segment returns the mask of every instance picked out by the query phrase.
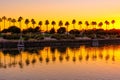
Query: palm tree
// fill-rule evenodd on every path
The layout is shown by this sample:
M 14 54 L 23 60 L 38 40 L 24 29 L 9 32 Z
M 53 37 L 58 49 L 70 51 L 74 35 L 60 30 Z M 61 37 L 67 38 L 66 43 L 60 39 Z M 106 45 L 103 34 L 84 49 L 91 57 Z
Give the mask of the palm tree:
M 105 22 L 106 26 L 106 31 L 108 27 L 108 26 L 110 23 L 106 20 Z
M 97 29 L 96 28 L 97 23 L 94 21 L 93 20 L 91 24 L 93 25 L 93 29 Z
M 45 22 L 46 28 L 47 30 L 46 31 L 48 32 L 48 28 L 49 22 L 47 19 Z
M 42 21 L 39 21 L 38 25 L 40 26 L 40 31 L 41 29 L 42 24 L 43 25 Z
M 32 25 L 33 23 L 33 29 L 36 23 L 34 19 L 31 19 Z
M 53 29 L 56 24 L 55 20 L 54 22 L 53 20 L 51 24 L 53 25 Z
M 11 26 L 11 22 L 12 18 L 8 18 L 9 24 L 9 28 Z
M 2 19 L 0 17 L 0 32 L 1 30 L 1 25 Z
M 81 27 L 82 23 L 82 21 L 80 21 L 79 20 L 78 25 L 80 25 L 80 29 L 82 29 L 82 25 Z
M 4 16 L 3 15 L 2 19 L 4 22 L 4 30 L 5 28 L 5 22 L 7 18 Z
M 22 26 L 21 24 L 21 21 L 24 19 L 20 16 L 18 19 L 20 30 Z
M 61 21 L 59 21 L 59 25 L 60 27 L 63 26 L 63 22 Z
M 113 25 L 113 30 L 114 28 L 115 20 L 112 20 L 111 22 Z
M 87 21 L 85 21 L 85 24 L 88 30 L 89 22 Z
M 12 25 L 15 26 L 16 20 L 17 19 L 12 19 L 12 21 L 10 21 L 14 24 Z
M 75 30 L 75 26 L 76 20 L 75 19 L 72 20 L 73 27 Z
M 68 26 L 70 25 L 68 21 L 65 23 L 65 25 L 67 28 L 67 34 L 68 32 Z
M 30 21 L 29 20 L 28 18 L 27 20 L 26 18 L 25 23 L 28 29 L 28 25 Z
M 102 28 L 103 24 L 101 21 L 98 25 L 98 27 Z

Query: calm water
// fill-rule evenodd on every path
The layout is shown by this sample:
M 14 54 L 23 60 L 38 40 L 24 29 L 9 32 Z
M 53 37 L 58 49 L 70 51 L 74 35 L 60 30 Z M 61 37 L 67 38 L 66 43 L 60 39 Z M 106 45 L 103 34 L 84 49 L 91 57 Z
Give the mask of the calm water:
M 24 51 L 20 51 L 12 49 L 8 50 L 1 50 L 0 53 L 0 80 L 120 80 L 120 45 L 108 45 L 110 46 L 96 47 L 88 47 L 84 46 L 74 47 L 46 47 L 37 49 L 24 49 Z

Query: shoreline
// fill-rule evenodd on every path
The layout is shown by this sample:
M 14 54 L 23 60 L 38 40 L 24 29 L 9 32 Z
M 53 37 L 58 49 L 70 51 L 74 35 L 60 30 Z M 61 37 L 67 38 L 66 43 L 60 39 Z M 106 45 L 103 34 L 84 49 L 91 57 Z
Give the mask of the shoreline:
M 115 38 L 117 39 L 73 39 L 59 40 L 51 40 L 53 39 L 49 40 L 39 40 L 35 41 L 31 40 L 32 41 L 28 40 L 30 41 L 24 41 L 25 48 L 34 47 L 40 47 L 55 46 L 78 46 L 83 45 L 94 46 L 92 45 L 93 41 L 93 40 L 97 40 L 98 41 L 98 45 L 96 46 L 99 46 L 111 44 L 120 44 L 120 38 Z M 17 45 L 19 40 L 0 40 L 0 48 L 17 48 Z

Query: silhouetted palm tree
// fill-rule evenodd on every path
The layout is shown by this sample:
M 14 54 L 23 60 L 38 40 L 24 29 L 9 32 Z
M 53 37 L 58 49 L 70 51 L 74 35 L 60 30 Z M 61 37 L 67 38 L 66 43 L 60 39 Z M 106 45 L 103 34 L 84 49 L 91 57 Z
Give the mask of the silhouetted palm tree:
M 114 28 L 115 20 L 112 20 L 111 22 L 113 25 L 113 30 Z
M 51 24 L 53 25 L 53 29 L 56 24 L 55 20 L 54 22 L 53 20 Z
M 48 28 L 49 22 L 47 19 L 45 22 L 46 28 L 47 30 L 46 31 L 48 32 Z
M 103 24 L 101 21 L 98 25 L 98 27 L 102 28 Z
M 17 19 L 12 19 L 12 21 L 10 21 L 14 24 L 12 25 L 15 26 L 16 20 Z
M 43 25 L 42 21 L 39 21 L 38 25 L 39 25 L 41 31 L 41 26 Z
M 70 25 L 68 21 L 65 23 L 65 25 L 67 28 L 67 34 L 68 32 L 68 26 Z
M 59 25 L 60 27 L 63 26 L 63 22 L 61 21 L 59 21 Z
M 106 26 L 106 30 L 107 30 L 110 23 L 106 20 L 105 22 Z
M 20 16 L 18 19 L 20 30 L 22 26 L 21 21 L 24 19 Z
M 82 23 L 82 21 L 80 21 L 79 20 L 78 25 L 80 25 L 80 29 L 82 29 L 82 25 L 81 27 Z
M 75 25 L 76 21 L 74 18 L 72 21 L 73 27 L 73 29 L 75 29 Z
M 36 23 L 34 19 L 31 19 L 32 25 L 33 23 L 33 28 L 34 28 Z
M 30 21 L 29 20 L 28 18 L 27 20 L 26 18 L 25 23 L 28 29 L 28 25 Z
M 0 32 L 1 30 L 1 25 L 2 19 L 0 17 Z
M 91 25 L 93 25 L 93 29 L 96 29 L 96 25 L 98 24 L 94 21 L 92 21 Z
M 4 22 L 4 30 L 6 25 L 5 24 L 6 18 L 7 20 L 6 16 L 3 16 L 2 19 Z
M 10 28 L 11 24 L 12 18 L 8 18 L 9 26 Z
M 88 21 L 85 21 L 86 29 L 88 29 L 89 23 Z

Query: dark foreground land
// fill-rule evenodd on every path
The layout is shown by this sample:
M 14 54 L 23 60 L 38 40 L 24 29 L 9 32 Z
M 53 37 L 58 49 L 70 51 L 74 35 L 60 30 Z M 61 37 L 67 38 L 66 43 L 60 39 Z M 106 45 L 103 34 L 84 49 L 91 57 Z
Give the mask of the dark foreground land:
M 86 45 L 95 46 L 93 45 L 92 45 L 94 41 L 95 40 L 97 40 L 98 44 L 98 46 L 109 44 L 120 44 L 120 39 L 118 38 L 119 39 L 81 39 L 67 40 L 44 40 L 30 41 L 24 41 L 24 44 L 26 48 L 33 47 L 38 47 L 53 46 L 73 46 Z M 0 48 L 17 48 L 17 47 L 19 40 L 1 40 L 0 43 Z

